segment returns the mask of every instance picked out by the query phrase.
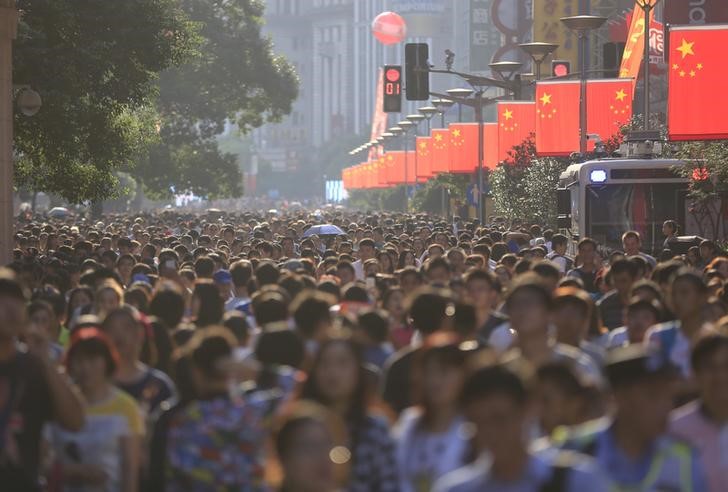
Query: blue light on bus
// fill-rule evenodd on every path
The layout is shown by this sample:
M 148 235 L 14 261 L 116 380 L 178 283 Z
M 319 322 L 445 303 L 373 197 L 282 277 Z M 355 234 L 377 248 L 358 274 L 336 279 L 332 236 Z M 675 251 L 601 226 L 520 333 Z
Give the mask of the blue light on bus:
M 590 181 L 593 183 L 603 183 L 607 181 L 607 174 L 606 170 L 602 169 L 595 169 L 590 172 Z

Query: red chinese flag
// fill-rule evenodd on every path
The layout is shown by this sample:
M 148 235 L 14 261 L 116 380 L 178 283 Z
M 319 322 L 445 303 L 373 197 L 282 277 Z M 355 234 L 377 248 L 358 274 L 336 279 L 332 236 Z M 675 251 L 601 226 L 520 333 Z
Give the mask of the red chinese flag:
M 431 170 L 433 174 L 444 173 L 449 172 L 450 160 L 450 135 L 448 129 L 436 129 L 432 131 L 432 149 Z
M 497 104 L 498 116 L 498 161 L 507 160 L 509 151 L 515 146 L 519 145 L 529 138 L 529 137 L 535 130 L 535 103 L 528 101 L 514 101 L 510 102 L 500 102 Z
M 478 165 L 478 123 L 455 123 L 450 125 L 450 142 L 451 149 L 450 173 L 473 173 Z
M 390 185 L 394 185 L 398 184 L 403 181 L 403 170 L 399 163 L 398 154 L 402 153 L 398 151 L 388 151 L 385 157 L 387 165 L 387 183 Z
M 566 156 L 578 151 L 580 146 L 579 117 L 580 81 L 547 81 L 537 83 L 536 90 L 536 151 L 539 156 Z
M 484 167 L 488 169 L 495 169 L 498 163 L 498 123 L 484 123 Z
M 387 179 L 387 171 L 386 160 L 384 156 L 382 156 L 376 161 L 377 173 L 378 187 L 385 188 L 389 186 Z
M 632 116 L 633 84 L 632 79 L 602 79 L 600 80 L 588 80 L 587 85 L 587 133 L 600 135 L 601 142 L 605 142 L 620 132 L 620 128 L 629 122 Z M 589 139 L 588 149 L 593 150 L 596 142 Z
M 406 179 L 405 184 L 412 185 L 416 183 L 415 171 L 416 157 L 416 152 L 413 150 L 408 150 L 405 155 L 405 159 L 407 168 L 407 173 L 405 177 Z
M 417 153 L 417 176 L 418 182 L 425 182 L 433 175 L 431 171 L 431 137 L 416 137 Z
M 669 50 L 668 59 L 669 75 L 668 98 L 668 135 L 670 140 L 711 140 L 728 138 L 728 92 L 725 87 L 727 70 L 724 51 L 728 45 L 728 25 L 705 25 L 699 26 L 672 27 L 669 33 Z

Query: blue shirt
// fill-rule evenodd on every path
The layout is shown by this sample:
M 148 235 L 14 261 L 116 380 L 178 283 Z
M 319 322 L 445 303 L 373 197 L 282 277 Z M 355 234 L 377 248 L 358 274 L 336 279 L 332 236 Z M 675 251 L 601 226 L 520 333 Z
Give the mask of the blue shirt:
M 678 463 L 676 450 L 680 449 L 689 461 L 691 492 L 703 492 L 708 490 L 702 462 L 696 452 L 686 444 L 666 435 L 659 437 L 640 458 L 634 459 L 626 455 L 615 440 L 611 425 L 602 421 L 590 438 L 567 441 L 566 448 L 586 452 L 593 456 L 600 468 L 607 474 L 610 481 L 617 489 L 624 487 L 642 492 L 656 492 L 662 490 L 683 491 L 682 483 L 684 479 L 681 475 L 681 468 Z M 650 484 L 642 484 L 649 474 L 653 464 L 659 462 L 659 458 L 664 460 L 656 481 Z
M 438 480 L 433 488 L 434 492 L 539 492 L 551 479 L 554 473 L 554 465 L 558 454 L 552 450 L 530 454 L 528 462 L 520 477 L 516 480 L 505 482 L 499 480 L 490 474 L 490 459 L 486 456 L 472 464 L 445 475 L 442 479 Z M 608 483 L 591 459 L 584 457 L 578 457 L 569 468 L 566 475 L 564 492 L 608 492 Z

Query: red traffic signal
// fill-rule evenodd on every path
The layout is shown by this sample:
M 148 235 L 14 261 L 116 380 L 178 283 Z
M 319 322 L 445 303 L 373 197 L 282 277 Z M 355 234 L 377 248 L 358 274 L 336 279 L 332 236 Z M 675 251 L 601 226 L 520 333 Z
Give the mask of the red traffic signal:
M 570 61 L 566 60 L 554 60 L 551 62 L 552 68 L 552 76 L 557 77 L 562 77 L 570 74 Z
M 402 67 L 398 65 L 387 65 L 384 67 L 383 88 L 383 111 L 388 113 L 391 112 L 401 112 L 402 102 L 401 104 L 402 84 Z

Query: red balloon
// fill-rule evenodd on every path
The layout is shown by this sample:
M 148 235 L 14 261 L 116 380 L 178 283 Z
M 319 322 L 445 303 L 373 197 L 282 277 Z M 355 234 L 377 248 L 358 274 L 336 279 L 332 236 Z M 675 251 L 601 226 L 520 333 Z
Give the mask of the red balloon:
M 392 12 L 383 12 L 376 17 L 372 23 L 372 33 L 381 43 L 387 45 L 399 43 L 405 39 L 407 30 L 406 23 L 402 17 L 396 13 Z

